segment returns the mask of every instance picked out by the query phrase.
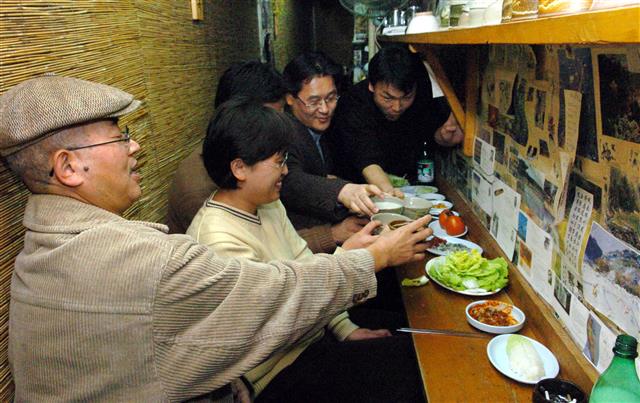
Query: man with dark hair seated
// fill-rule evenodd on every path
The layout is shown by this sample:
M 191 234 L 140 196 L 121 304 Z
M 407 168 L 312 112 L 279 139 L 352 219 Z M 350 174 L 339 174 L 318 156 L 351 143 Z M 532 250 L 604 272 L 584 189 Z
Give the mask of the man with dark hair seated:
M 283 180 L 288 174 L 287 159 L 293 122 L 286 116 L 246 99 L 234 98 L 221 106 L 210 124 L 203 148 L 203 159 L 208 172 L 219 188 L 198 212 L 187 232 L 199 242 L 208 246 L 219 256 L 246 258 L 255 261 L 267 262 L 276 259 L 304 260 L 314 255 L 296 233 L 279 198 Z M 325 324 L 331 335 L 326 335 L 323 329 L 307 334 L 295 344 L 279 351 L 246 373 L 243 378 L 259 401 L 279 402 L 284 401 L 420 401 L 420 383 L 410 337 L 393 335 L 386 329 L 369 330 L 351 322 L 348 312 L 342 312 Z M 367 246 L 377 238 L 370 233 L 380 223 L 372 222 L 348 239 L 335 253 Z M 403 325 L 403 318 L 394 318 L 391 314 L 378 311 L 367 311 L 367 317 L 362 317 L 365 326 L 398 328 Z M 365 358 L 359 352 L 365 346 L 369 351 Z M 348 366 L 350 370 L 346 372 L 339 368 Z M 402 389 L 391 385 L 403 384 Z
M 217 187 L 206 172 L 202 160 L 202 146 L 199 144 L 192 153 L 180 163 L 175 173 L 169 192 L 167 223 L 170 233 L 185 233 L 194 216 L 206 200 Z M 255 60 L 241 63 L 237 63 L 228 68 L 219 79 L 215 100 L 215 108 L 234 96 L 244 96 L 249 97 L 266 106 L 282 111 L 284 107 L 284 96 L 286 92 L 281 75 L 270 65 Z M 329 227 L 324 225 L 301 229 L 299 233 L 307 242 L 313 252 L 332 252 L 336 247 Z
M 198 397 L 201 402 L 230 397 L 228 384 L 274 354 L 317 330 L 343 310 L 376 294 L 375 272 L 387 266 L 424 258 L 424 239 L 432 232 L 421 228 L 427 219 L 383 234 L 365 248 L 332 255 L 315 255 L 301 261 L 272 261 L 266 264 L 239 258 L 223 258 L 185 234 L 167 235 L 165 225 L 124 219 L 122 215 L 141 195 L 135 155 L 141 148 L 126 128 L 122 132 L 117 123 L 118 118 L 137 109 L 140 104 L 132 95 L 109 86 L 71 78 L 50 75 L 25 81 L 0 96 L 0 153 L 32 193 L 24 212 L 24 248 L 16 259 L 11 286 L 9 345 L 9 359 L 14 382 L 16 401 L 116 401 L 149 402 L 182 401 Z M 400 391 L 404 386 L 400 383 L 393 386 Z
M 463 134 L 452 114 L 444 111 L 433 98 L 427 71 L 417 54 L 412 54 L 405 45 L 392 44 L 384 47 L 373 57 L 369 64 L 368 79 L 357 84 L 341 97 L 336 113 L 331 139 L 339 164 L 338 171 L 345 178 L 377 185 L 382 191 L 402 196 L 401 192 L 393 188 L 387 174 L 392 174 L 415 181 L 417 162 L 425 142 L 432 147 L 441 146 L 453 146 L 463 141 Z
M 336 245 L 342 244 L 350 236 L 358 231 L 368 222 L 368 218 L 359 218 L 356 214 L 368 216 L 378 211 L 369 196 L 382 194 L 377 186 L 350 183 L 335 176 L 333 156 L 325 141 L 325 133 L 329 127 L 339 98 L 337 85 L 341 78 L 341 67 L 332 61 L 322 53 L 308 52 L 295 57 L 284 69 L 283 76 L 287 90 L 286 100 L 289 111 L 297 122 L 289 157 L 289 173 L 284 180 L 281 200 L 287 209 L 288 216 L 296 229 L 307 228 L 318 225 L 330 226 Z

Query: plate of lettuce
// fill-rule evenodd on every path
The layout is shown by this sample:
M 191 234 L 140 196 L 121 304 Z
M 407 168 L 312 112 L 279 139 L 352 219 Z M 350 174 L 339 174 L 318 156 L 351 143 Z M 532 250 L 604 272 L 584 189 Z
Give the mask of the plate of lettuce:
M 426 274 L 435 282 L 444 288 L 464 295 L 481 296 L 491 295 L 498 292 L 508 284 L 508 266 L 506 260 L 500 257 L 490 260 L 482 257 L 477 250 L 455 252 L 448 255 L 435 258 L 428 261 L 425 268 Z

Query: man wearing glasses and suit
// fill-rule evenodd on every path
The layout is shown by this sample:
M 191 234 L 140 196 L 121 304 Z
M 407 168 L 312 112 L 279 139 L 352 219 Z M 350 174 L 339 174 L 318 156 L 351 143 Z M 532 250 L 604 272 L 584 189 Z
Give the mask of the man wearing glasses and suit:
M 329 127 L 339 99 L 338 90 L 336 85 L 341 75 L 341 67 L 321 53 L 309 52 L 300 55 L 292 60 L 284 69 L 283 76 L 287 88 L 286 101 L 289 111 L 296 120 L 296 130 L 293 137 L 288 164 L 289 173 L 284 180 L 281 198 L 290 219 L 296 230 L 321 225 L 330 226 L 333 239 L 338 246 L 368 223 L 368 218 L 358 218 L 354 214 L 369 216 L 378 211 L 370 198 L 371 195 L 382 195 L 377 186 L 350 183 L 334 176 L 334 160 L 323 136 Z

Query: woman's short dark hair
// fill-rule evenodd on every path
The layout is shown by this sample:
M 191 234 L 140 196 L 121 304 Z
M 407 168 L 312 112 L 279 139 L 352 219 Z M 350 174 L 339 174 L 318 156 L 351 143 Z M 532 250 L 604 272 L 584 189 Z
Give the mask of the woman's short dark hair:
M 231 98 L 235 96 L 243 96 L 248 97 L 260 103 L 272 103 L 281 100 L 285 95 L 287 91 L 284 85 L 281 74 L 271 65 L 257 61 L 248 61 L 233 64 L 223 73 L 218 82 L 215 100 L 215 107 L 217 107 Z
M 240 158 L 248 165 L 252 165 L 269 158 L 275 154 L 284 154 L 288 149 L 291 139 L 291 134 L 294 128 L 290 117 L 269 107 L 264 106 L 252 99 L 244 97 L 235 97 L 220 106 L 209 124 L 203 146 L 203 160 L 207 171 L 212 180 L 222 189 L 237 189 L 237 180 L 231 171 L 230 164 L 235 159 Z
M 425 68 L 422 64 L 418 55 L 410 52 L 406 46 L 393 44 L 384 47 L 373 57 L 369 64 L 368 77 L 369 82 L 374 85 L 378 82 L 382 82 L 390 84 L 405 93 L 410 93 L 418 82 L 418 80 L 426 74 Z
M 292 94 L 297 95 L 301 90 L 304 84 L 315 77 L 330 76 L 332 77 L 337 88 L 338 88 L 342 80 L 342 67 L 333 61 L 321 52 L 306 52 L 296 57 L 288 63 L 283 72 L 283 78 L 288 92 Z

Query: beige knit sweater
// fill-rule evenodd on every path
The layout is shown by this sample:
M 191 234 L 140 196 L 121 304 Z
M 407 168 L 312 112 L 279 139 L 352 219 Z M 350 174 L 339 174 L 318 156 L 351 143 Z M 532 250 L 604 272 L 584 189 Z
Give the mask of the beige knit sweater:
M 337 255 L 319 255 L 301 262 L 275 262 L 264 264 L 237 259 L 221 259 L 187 235 L 166 235 L 166 227 L 158 224 L 129 221 L 99 208 L 64 197 L 45 195 L 30 196 L 23 222 L 27 229 L 23 250 L 16 261 L 11 290 L 9 356 L 16 389 L 16 401 L 175 401 L 187 399 L 219 388 L 253 368 L 277 349 L 284 348 L 350 306 L 363 295 L 376 295 L 372 256 L 362 249 Z

